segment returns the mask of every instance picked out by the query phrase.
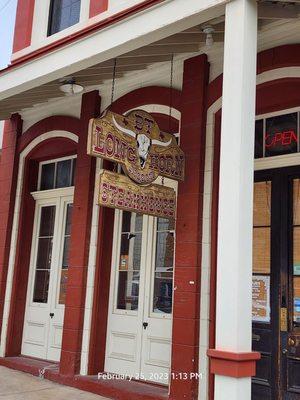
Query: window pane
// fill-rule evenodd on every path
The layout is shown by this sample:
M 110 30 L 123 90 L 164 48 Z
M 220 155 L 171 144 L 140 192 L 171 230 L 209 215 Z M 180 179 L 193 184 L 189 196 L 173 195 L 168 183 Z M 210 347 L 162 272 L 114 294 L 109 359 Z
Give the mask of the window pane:
M 118 292 L 117 301 L 117 309 L 137 310 L 138 306 L 139 283 L 140 273 L 139 274 L 141 259 L 142 239 L 143 217 L 142 215 L 128 212 L 123 212 L 122 217 L 122 227 L 120 251 L 119 274 Z
M 298 124 L 297 120 L 298 118 L 297 113 L 291 113 L 266 119 L 265 151 L 265 156 L 274 156 L 284 154 L 294 153 L 297 152 L 297 141 L 298 143 L 297 128 Z
M 294 314 L 293 319 L 294 325 L 299 326 L 300 328 L 300 276 L 296 276 L 294 276 Z M 299 275 L 300 275 L 300 271 L 299 270 Z
M 70 236 L 72 220 L 72 214 L 73 206 L 72 204 L 68 204 L 67 206 L 65 226 L 64 233 L 64 244 L 62 262 L 62 267 L 60 284 L 59 299 L 59 304 L 65 304 L 66 290 L 67 283 L 68 277 L 69 257 L 70 251 Z
M 71 176 L 71 160 L 69 159 L 70 160 L 61 161 L 57 163 L 56 183 L 55 187 L 57 188 L 68 187 L 70 186 Z
M 63 269 L 61 272 L 60 290 L 59 295 L 59 304 L 65 304 L 66 298 L 67 283 L 68 277 L 68 269 Z
M 55 206 L 47 206 L 42 208 L 41 213 L 41 219 L 40 226 L 39 237 L 48 237 L 53 236 L 54 227 L 55 215 Z
M 47 303 L 48 297 L 49 279 L 50 275 L 50 271 L 48 270 L 38 270 L 36 271 L 35 280 L 33 302 L 43 303 Z
M 51 267 L 52 247 L 53 243 L 52 238 L 39 238 L 38 243 L 38 252 L 37 256 L 36 269 L 50 269 Z
M 157 218 L 156 248 L 154 280 L 153 305 L 153 312 L 158 313 L 172 313 L 173 282 L 174 251 L 174 229 L 175 221 L 162 218 Z
M 64 243 L 63 258 L 62 267 L 64 268 L 68 268 L 69 264 L 69 259 L 70 241 L 70 237 L 66 237 Z
M 257 322 L 270 323 L 271 316 L 270 299 L 270 275 L 253 275 L 252 280 L 252 321 Z
M 33 301 L 36 302 L 47 303 L 48 295 L 49 276 L 50 274 L 52 253 L 53 241 L 53 236 L 55 217 L 55 206 L 46 206 L 41 209 L 41 214 L 38 241 L 38 245 L 36 265 L 35 283 L 34 286 Z
M 48 164 L 44 164 L 42 165 L 41 176 L 40 190 L 44 190 L 53 189 L 54 187 L 55 163 L 50 163 Z
M 65 231 L 65 235 L 70 235 L 71 233 L 72 216 L 73 210 L 73 204 L 68 204 L 67 209 L 66 222 Z
M 271 182 L 267 181 L 265 182 L 256 182 L 254 185 L 254 195 L 253 218 L 253 223 L 255 227 L 262 226 L 270 226 L 271 216 Z
M 263 120 L 259 120 L 255 122 L 255 158 L 262 158 L 263 156 Z
M 255 182 L 254 186 L 253 229 L 253 266 L 252 289 L 252 321 L 256 323 L 270 323 L 270 284 L 271 262 L 271 185 L 271 181 Z
M 270 274 L 270 237 L 271 231 L 270 233 L 270 228 L 259 228 L 253 228 L 253 273 L 259 273 Z
M 156 255 L 156 271 L 164 272 L 173 270 L 174 248 L 174 236 L 172 232 L 157 232 Z
M 72 173 L 71 182 L 71 186 L 74 186 L 75 173 L 76 169 L 76 158 L 73 158 L 72 161 Z
M 119 271 L 118 295 L 118 299 L 117 308 L 127 310 L 138 310 L 139 286 L 139 280 L 140 278 L 139 271 Z
M 294 179 L 293 184 L 293 224 L 296 225 L 300 225 L 300 180 L 298 179 Z
M 156 313 L 166 313 L 170 314 L 172 311 L 172 304 L 173 282 L 173 272 L 164 273 L 160 272 L 155 272 L 154 292 L 153 311 Z
M 49 35 L 51 35 L 69 27 L 79 22 L 80 16 L 80 8 L 81 0 L 52 0 L 51 5 L 50 11 L 49 26 Z

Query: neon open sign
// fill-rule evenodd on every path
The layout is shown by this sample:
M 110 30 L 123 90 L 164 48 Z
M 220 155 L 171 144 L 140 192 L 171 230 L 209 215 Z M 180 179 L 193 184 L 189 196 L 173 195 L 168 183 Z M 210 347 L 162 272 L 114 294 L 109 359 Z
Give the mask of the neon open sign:
M 295 131 L 293 130 L 287 130 L 289 131 L 278 132 L 274 134 L 267 134 L 265 137 L 265 144 L 266 148 L 270 148 L 278 146 L 289 146 L 294 143 L 297 143 L 298 141 L 297 135 Z
M 298 123 L 299 117 L 299 112 L 295 112 L 287 114 L 280 115 L 264 119 L 257 120 L 255 126 L 255 158 L 269 157 L 287 154 L 296 153 L 299 151 L 298 141 L 299 141 Z

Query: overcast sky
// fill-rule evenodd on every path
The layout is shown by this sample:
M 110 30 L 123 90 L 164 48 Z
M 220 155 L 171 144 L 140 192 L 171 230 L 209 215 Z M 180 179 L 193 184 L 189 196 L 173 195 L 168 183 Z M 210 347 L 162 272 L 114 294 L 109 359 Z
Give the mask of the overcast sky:
M 17 0 L 0 0 L 0 69 L 4 68 L 10 63 L 10 59 L 12 50 L 12 43 L 14 26 L 16 10 Z M 2 146 L 2 129 L 4 123 L 0 122 L 0 149 Z

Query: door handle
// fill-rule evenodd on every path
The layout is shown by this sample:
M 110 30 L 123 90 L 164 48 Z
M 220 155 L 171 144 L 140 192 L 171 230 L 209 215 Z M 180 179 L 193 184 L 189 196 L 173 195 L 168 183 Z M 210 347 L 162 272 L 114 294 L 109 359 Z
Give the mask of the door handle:
M 147 322 L 143 322 L 143 327 L 145 330 L 148 326 L 148 323 Z
M 282 352 L 283 354 L 287 354 L 288 352 L 288 350 L 287 349 L 283 349 Z
M 288 344 L 290 347 L 294 347 L 296 344 L 296 340 L 293 338 L 288 338 Z
M 49 316 L 50 314 L 51 320 L 54 316 L 54 313 L 50 313 Z

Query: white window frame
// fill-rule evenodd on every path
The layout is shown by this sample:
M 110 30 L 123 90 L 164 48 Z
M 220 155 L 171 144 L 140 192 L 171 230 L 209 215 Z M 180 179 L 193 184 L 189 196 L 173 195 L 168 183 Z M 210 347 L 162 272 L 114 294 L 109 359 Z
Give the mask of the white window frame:
M 78 23 L 75 24 L 52 35 L 48 36 L 48 31 L 50 11 L 50 4 L 51 0 L 35 0 L 34 12 L 32 30 L 32 41 L 31 45 L 36 45 L 43 41 L 52 42 L 69 35 L 80 29 L 80 25 L 86 25 L 89 18 L 90 0 L 81 0 L 80 15 Z
M 72 155 L 74 156 L 69 156 L 53 159 L 45 161 L 39 163 L 38 180 L 37 188 L 37 192 L 41 191 L 40 187 L 41 185 L 41 181 L 42 167 L 43 165 L 55 163 L 55 168 L 54 179 L 54 183 L 56 179 L 57 165 L 58 162 L 68 160 L 77 159 L 77 155 Z M 48 190 L 44 190 L 41 192 L 48 192 L 54 190 L 58 190 L 56 189 L 50 189 Z M 73 165 L 72 163 L 71 175 L 72 177 L 73 171 Z M 63 189 L 65 188 L 60 188 Z

